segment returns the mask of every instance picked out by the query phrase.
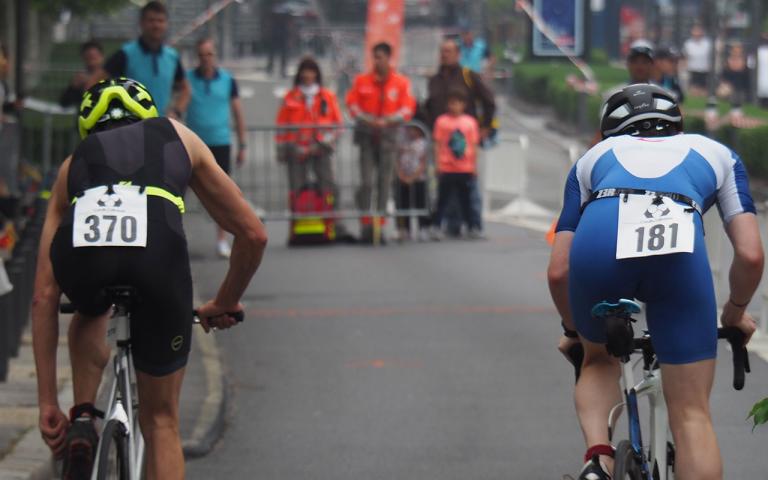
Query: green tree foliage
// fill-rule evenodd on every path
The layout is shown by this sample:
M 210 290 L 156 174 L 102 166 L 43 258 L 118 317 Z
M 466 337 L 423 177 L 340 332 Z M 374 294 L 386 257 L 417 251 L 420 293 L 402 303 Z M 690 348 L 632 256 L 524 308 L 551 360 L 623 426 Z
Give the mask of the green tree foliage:
M 129 3 L 129 0 L 32 0 L 31 4 L 35 8 L 41 11 L 55 15 L 63 10 L 67 9 L 75 14 L 82 15 L 102 13 L 106 13 L 124 6 Z
M 753 428 L 759 425 L 763 424 L 768 423 L 768 398 L 767 398 L 755 404 L 749 414 L 748 418 L 753 418 L 754 424 Z

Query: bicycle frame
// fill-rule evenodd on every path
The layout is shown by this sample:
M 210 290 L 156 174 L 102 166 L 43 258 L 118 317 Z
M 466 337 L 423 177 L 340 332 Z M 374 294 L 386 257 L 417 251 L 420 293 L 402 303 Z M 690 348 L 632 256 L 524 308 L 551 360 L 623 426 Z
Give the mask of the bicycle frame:
M 126 307 L 121 305 L 115 305 L 107 335 L 108 339 L 116 341 L 117 350 L 114 360 L 114 378 L 112 382 L 103 424 L 104 427 L 111 420 L 117 420 L 125 427 L 129 458 L 128 471 L 130 480 L 140 480 L 144 463 L 145 445 L 138 420 L 134 414 L 134 376 L 132 356 L 130 346 L 130 321 Z M 94 465 L 90 480 L 97 480 L 98 472 L 98 465 Z M 99 458 L 100 451 L 104 442 L 100 441 L 95 458 Z
M 661 372 L 656 363 L 648 368 L 643 368 L 643 378 L 635 384 L 634 365 L 629 361 L 622 361 L 622 384 L 625 400 L 613 407 L 609 414 L 609 440 L 612 441 L 619 410 L 626 405 L 629 425 L 629 438 L 635 452 L 642 461 L 643 474 L 650 480 L 654 478 L 654 466 L 658 466 L 658 480 L 668 480 L 667 470 L 668 458 L 667 444 L 669 433 L 667 408 L 663 394 L 661 379 Z M 642 441 L 640 419 L 638 408 L 639 399 L 647 396 L 650 409 L 650 446 L 646 452 Z

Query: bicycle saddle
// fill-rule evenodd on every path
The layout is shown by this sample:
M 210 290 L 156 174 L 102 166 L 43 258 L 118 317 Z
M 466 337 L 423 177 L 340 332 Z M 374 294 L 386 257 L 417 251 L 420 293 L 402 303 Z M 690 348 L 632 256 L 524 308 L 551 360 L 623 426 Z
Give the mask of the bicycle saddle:
M 138 292 L 134 287 L 128 286 L 111 286 L 103 288 L 102 293 L 112 304 L 130 304 L 137 298 Z
M 591 315 L 595 318 L 604 318 L 609 316 L 628 317 L 633 314 L 641 313 L 641 306 L 635 301 L 627 299 L 621 299 L 616 303 L 611 303 L 604 301 L 598 303 L 591 309 Z

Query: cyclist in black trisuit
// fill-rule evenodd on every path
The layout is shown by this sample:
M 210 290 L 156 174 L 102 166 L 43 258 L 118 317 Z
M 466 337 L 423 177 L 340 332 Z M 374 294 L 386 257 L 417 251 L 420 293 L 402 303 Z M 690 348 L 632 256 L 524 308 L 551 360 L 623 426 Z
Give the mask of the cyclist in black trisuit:
M 229 176 L 220 169 L 210 151 L 197 136 L 177 121 L 157 117 L 157 111 L 147 90 L 137 81 L 124 78 L 99 82 L 84 94 L 79 117 L 80 134 L 85 139 L 62 165 L 52 191 L 40 245 L 32 314 L 34 351 L 37 368 L 41 434 L 55 454 L 64 454 L 64 478 L 88 478 L 98 441 L 93 422 L 95 396 L 110 353 L 105 338 L 110 303 L 101 291 L 107 286 L 126 285 L 136 288 L 138 299 L 131 316 L 131 337 L 140 403 L 139 421 L 147 446 L 147 479 L 183 479 L 184 465 L 179 433 L 178 409 L 180 390 L 190 347 L 192 320 L 192 282 L 182 219 L 185 190 L 189 185 L 216 222 L 235 236 L 230 267 L 216 297 L 198 309 L 205 330 L 231 327 L 236 321 L 226 313 L 243 310 L 239 301 L 260 263 L 267 240 L 265 229 Z M 75 405 L 67 418 L 57 400 L 56 353 L 58 342 L 58 310 L 60 293 L 64 292 L 76 308 L 68 333 Z

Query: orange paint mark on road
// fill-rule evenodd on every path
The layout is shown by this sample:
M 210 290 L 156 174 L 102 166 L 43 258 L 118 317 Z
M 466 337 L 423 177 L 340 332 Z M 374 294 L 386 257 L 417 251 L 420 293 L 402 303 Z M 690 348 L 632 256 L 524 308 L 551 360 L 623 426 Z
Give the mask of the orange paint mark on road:
M 344 367 L 356 369 L 371 368 L 377 369 L 388 368 L 419 368 L 423 367 L 423 363 L 419 361 L 395 359 L 374 359 L 372 360 L 362 360 L 347 362 Z
M 481 316 L 486 315 L 535 314 L 550 314 L 556 311 L 553 306 L 514 305 L 499 306 L 465 305 L 442 306 L 430 305 L 417 305 L 406 307 L 355 307 L 321 308 L 249 309 L 247 315 L 251 318 L 324 318 L 359 317 L 392 317 L 424 315 L 456 316 L 471 315 Z

